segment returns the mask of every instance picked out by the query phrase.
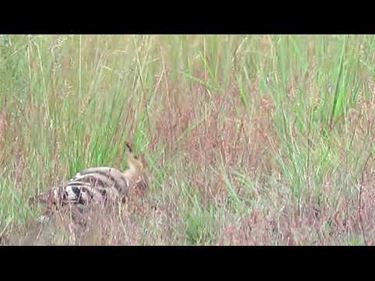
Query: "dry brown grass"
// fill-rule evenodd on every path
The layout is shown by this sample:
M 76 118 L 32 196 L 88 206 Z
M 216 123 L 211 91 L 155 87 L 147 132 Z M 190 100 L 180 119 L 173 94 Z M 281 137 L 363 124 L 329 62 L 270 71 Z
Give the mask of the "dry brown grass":
M 7 163 L 5 175 L 15 180 L 14 191 L 21 191 L 21 199 L 29 195 L 30 175 L 33 182 L 40 181 L 38 187 L 56 184 L 83 165 L 102 162 L 119 167 L 125 162 L 121 148 L 126 140 L 135 141 L 146 155 L 150 165 L 151 189 L 142 199 L 135 195 L 125 204 L 98 211 L 94 209 L 86 211 L 86 226 L 73 225 L 69 215 L 56 216 L 50 224 L 39 226 L 30 217 L 28 224 L 5 228 L 1 244 L 156 245 L 216 244 L 223 245 L 288 245 L 375 244 L 374 191 L 375 177 L 373 153 L 375 112 L 374 89 L 371 70 L 357 61 L 355 40 L 347 55 L 346 82 L 356 74 L 356 81 L 343 86 L 345 110 L 332 117 L 332 93 L 326 89 L 335 83 L 341 41 L 332 44 L 336 39 L 297 38 L 264 36 L 258 38 L 214 39 L 192 36 L 178 40 L 174 37 L 118 38 L 83 38 L 81 64 L 71 58 L 70 52 L 79 57 L 75 48 L 79 38 L 65 40 L 71 44 L 63 49 L 56 47 L 51 82 L 45 91 L 22 103 L 15 102 L 11 116 L 7 115 L 7 104 L 0 115 L 0 139 L 6 138 L 0 162 Z M 35 91 L 41 88 L 40 60 L 33 52 L 29 68 L 37 74 Z M 373 56 L 360 53 L 361 60 L 372 66 Z M 79 65 L 84 65 L 81 71 L 86 74 L 80 83 L 76 78 Z M 34 137 L 39 137 L 39 130 L 47 150 L 41 149 Z M 116 130 L 107 132 L 103 129 L 112 126 L 117 121 Z M 357 99 L 350 93 L 358 86 Z M 60 112 L 62 103 L 70 110 Z M 105 107 L 106 102 L 115 104 L 114 110 L 109 106 Z M 93 110 L 91 106 L 94 100 L 99 106 Z M 96 148 L 91 147 L 94 140 L 99 144 Z M 124 112 L 116 119 L 115 112 Z M 351 64 L 356 71 L 349 72 Z M 65 102 L 71 102 L 72 110 Z M 83 125 L 75 125 L 82 119 Z
M 231 89 L 226 95 L 207 98 L 199 86 L 196 94 L 179 100 L 170 100 L 167 95 L 163 102 L 165 109 L 155 116 L 156 130 L 155 136 L 150 145 L 150 151 L 161 144 L 166 144 L 164 158 L 158 164 L 162 166 L 164 162 L 173 161 L 177 151 L 181 158 L 181 167 L 170 173 L 169 177 L 177 180 L 164 183 L 163 192 L 171 192 L 165 196 L 180 202 L 182 199 L 175 184 L 177 181 L 190 183 L 200 195 L 202 205 L 215 204 L 219 206 L 228 200 L 228 191 L 222 176 L 218 176 L 214 170 L 224 166 L 229 173 L 240 167 L 256 182 L 261 172 L 263 179 L 267 176 L 278 175 L 273 155 L 281 144 L 273 124 L 273 114 L 274 106 L 270 97 L 256 98 L 256 111 L 253 119 L 245 118 L 246 114 L 235 89 Z M 327 201 L 317 202 L 312 195 L 299 202 L 294 200 L 288 187 L 280 185 L 277 190 L 261 185 L 262 181 L 249 193 L 238 179 L 233 179 L 237 194 L 252 198 L 259 203 L 260 209 L 255 206 L 234 225 L 228 218 L 218 229 L 218 234 L 212 243 L 226 245 L 247 245 L 282 244 L 288 245 L 325 244 L 336 244 L 345 243 L 348 235 L 361 233 L 358 215 L 358 200 L 349 196 L 339 198 L 336 207 Z M 180 226 L 183 219 L 175 204 L 169 204 L 167 199 L 162 203 L 153 203 L 152 196 L 148 195 L 142 199 L 135 196 L 124 205 L 114 206 L 108 210 L 92 210 L 86 213 L 87 223 L 85 227 L 74 225 L 69 216 L 59 216 L 47 226 L 40 227 L 31 224 L 27 228 L 37 237 L 22 239 L 16 238 L 14 243 L 28 244 L 128 245 L 151 244 L 185 244 L 186 240 L 175 227 Z M 368 244 L 374 244 L 373 225 L 374 192 L 372 187 L 375 181 L 375 176 L 371 163 L 367 168 L 363 188 L 363 206 L 361 207 L 366 233 L 371 233 L 368 238 Z M 331 179 L 327 178 L 323 186 L 325 194 L 333 193 Z M 371 117 L 362 115 L 362 118 L 354 117 L 359 125 Z

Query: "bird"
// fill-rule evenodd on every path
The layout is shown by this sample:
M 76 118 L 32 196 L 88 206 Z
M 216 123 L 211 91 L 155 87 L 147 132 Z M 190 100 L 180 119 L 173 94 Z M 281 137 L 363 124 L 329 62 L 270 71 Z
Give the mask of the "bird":
M 147 164 L 143 156 L 135 155 L 129 143 L 127 141 L 126 146 L 128 169 L 123 172 L 116 168 L 110 167 L 93 167 L 85 169 L 79 172 L 72 178 L 56 186 L 51 187 L 46 191 L 30 198 L 29 201 L 31 204 L 40 203 L 47 205 L 47 208 L 42 217 L 39 218 L 39 222 L 49 218 L 56 210 L 69 206 L 73 207 L 75 212 L 80 211 L 86 206 L 96 204 L 100 204 L 104 207 L 109 202 L 114 202 L 121 201 L 123 204 L 130 195 L 144 196 L 149 188 L 149 179 L 146 170 Z

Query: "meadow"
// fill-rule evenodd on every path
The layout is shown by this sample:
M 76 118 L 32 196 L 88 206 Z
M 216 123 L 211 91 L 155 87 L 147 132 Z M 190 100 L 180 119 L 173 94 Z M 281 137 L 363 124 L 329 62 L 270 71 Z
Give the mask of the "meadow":
M 7 245 L 45 244 L 50 245 L 345 245 L 373 245 L 375 241 L 375 171 L 374 166 L 375 138 L 375 37 L 358 35 L 146 35 L 1 35 L 0 44 L 0 244 Z M 35 220 L 42 213 L 42 208 L 31 208 L 27 198 L 58 184 L 86 167 L 111 166 L 126 170 L 125 141 L 130 141 L 137 152 L 144 155 L 151 180 L 150 189 L 146 197 L 118 208 L 110 214 L 93 215 L 93 221 L 84 233 L 76 234 L 67 222 L 59 219 L 47 227 L 36 226 Z

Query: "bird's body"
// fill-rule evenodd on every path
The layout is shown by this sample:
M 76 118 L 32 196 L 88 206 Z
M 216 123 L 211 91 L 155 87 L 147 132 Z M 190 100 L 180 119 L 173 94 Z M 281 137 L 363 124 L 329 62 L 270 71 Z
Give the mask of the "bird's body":
M 32 198 L 32 202 L 39 202 L 47 204 L 47 213 L 51 213 L 51 211 L 67 205 L 74 206 L 85 206 L 93 204 L 99 204 L 104 205 L 108 202 L 125 201 L 125 198 L 131 193 L 140 191 L 142 195 L 148 188 L 149 182 L 144 170 L 143 163 L 137 157 L 133 155 L 131 148 L 127 144 L 128 150 L 128 161 L 129 169 L 123 172 L 115 168 L 109 167 L 94 167 L 83 170 L 78 173 L 71 179 L 57 186 L 53 187 L 49 190 Z

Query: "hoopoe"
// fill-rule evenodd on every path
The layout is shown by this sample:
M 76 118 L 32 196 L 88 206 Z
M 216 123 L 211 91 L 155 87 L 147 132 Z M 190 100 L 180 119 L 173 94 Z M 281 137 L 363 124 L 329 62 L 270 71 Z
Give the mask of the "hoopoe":
M 127 170 L 123 172 L 115 168 L 109 167 L 95 167 L 86 169 L 78 173 L 71 179 L 60 185 L 56 186 L 45 192 L 30 198 L 30 203 L 43 203 L 47 205 L 47 210 L 43 218 L 47 217 L 55 210 L 67 205 L 80 208 L 93 203 L 105 204 L 109 201 L 115 202 L 118 200 L 124 202 L 128 196 L 133 194 L 143 196 L 149 187 L 149 180 L 145 170 L 145 163 L 144 158 L 135 155 L 130 145 L 126 142 L 126 147 L 128 166 Z

